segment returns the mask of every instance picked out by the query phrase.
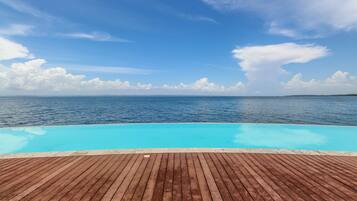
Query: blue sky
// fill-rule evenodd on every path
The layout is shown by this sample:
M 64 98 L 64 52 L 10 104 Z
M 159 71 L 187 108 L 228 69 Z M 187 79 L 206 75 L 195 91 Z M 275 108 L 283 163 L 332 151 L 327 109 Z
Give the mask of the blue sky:
M 71 1 L 67 0 L 59 1 L 31 0 L 27 1 L 13 0 L 0 0 L 0 52 L 0 92 L 5 95 L 40 95 L 123 94 L 156 94 L 263 95 L 357 93 L 357 62 L 355 58 L 357 51 L 357 3 L 353 0 L 340 1 L 336 0 L 288 1 L 279 0 L 269 3 L 259 0 L 197 0 L 187 1 L 161 0 Z M 63 82 L 60 87 L 57 82 Z

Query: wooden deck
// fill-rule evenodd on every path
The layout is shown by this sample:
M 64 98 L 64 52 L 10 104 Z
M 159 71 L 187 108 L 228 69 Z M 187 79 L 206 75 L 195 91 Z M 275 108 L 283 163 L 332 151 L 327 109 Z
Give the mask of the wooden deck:
M 52 200 L 151 200 L 155 201 L 168 200 L 172 201 L 197 200 L 223 200 L 227 201 L 246 200 L 279 200 L 283 201 L 296 200 L 303 200 L 316 201 L 320 200 L 349 201 L 357 201 L 357 157 L 349 156 L 324 156 L 281 154 L 226 153 L 152 153 L 148 154 L 119 154 L 107 155 L 27 158 L 0 159 L 0 200 Z

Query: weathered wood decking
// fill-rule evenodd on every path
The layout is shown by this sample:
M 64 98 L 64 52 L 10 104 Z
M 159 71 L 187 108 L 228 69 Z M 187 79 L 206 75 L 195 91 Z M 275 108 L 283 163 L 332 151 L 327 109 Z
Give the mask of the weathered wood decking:
M 228 201 L 245 200 L 281 200 L 285 201 L 294 200 L 334 200 L 357 201 L 357 157 L 349 156 L 325 156 L 280 154 L 242 153 L 152 153 L 148 154 L 123 154 L 82 156 L 0 159 L 0 200 L 116 200 L 170 200 L 174 201 L 195 200 L 224 200 Z

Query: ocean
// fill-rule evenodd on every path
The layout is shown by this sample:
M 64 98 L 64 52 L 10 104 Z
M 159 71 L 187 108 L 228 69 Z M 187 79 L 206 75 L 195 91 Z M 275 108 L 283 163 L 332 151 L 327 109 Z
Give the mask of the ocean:
M 168 96 L 95 96 L 91 97 L 0 97 L 0 127 L 27 126 L 64 125 L 91 124 L 132 123 L 148 123 L 152 122 L 159 123 L 188 122 L 266 123 L 303 124 L 344 125 L 357 126 L 357 96 L 297 96 L 275 97 L 202 97 Z

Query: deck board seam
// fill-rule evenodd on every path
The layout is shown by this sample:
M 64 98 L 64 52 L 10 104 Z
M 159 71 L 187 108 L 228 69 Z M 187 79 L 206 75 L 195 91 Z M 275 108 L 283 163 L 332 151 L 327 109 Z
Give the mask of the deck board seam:
M 58 188 L 53 187 L 56 186 L 56 181 L 53 181 L 48 187 L 48 188 L 44 190 L 47 191 L 52 188 L 56 188 L 54 190 L 54 192 L 49 192 L 47 193 L 52 193 L 52 195 L 48 194 L 45 195 L 48 196 L 53 196 L 49 198 L 51 198 L 57 195 L 54 193 L 60 193 L 68 186 L 64 186 L 64 184 L 68 184 L 67 185 L 71 184 L 72 181 L 79 177 L 91 167 L 96 163 L 96 161 L 94 157 L 89 157 L 91 158 L 85 157 L 83 157 L 84 161 L 76 167 L 68 172 L 64 173 L 63 177 L 59 178 L 59 180 L 61 180 L 63 182 L 61 186 L 58 186 Z M 83 167 L 84 169 L 80 171 L 80 174 L 75 175 L 75 172 L 80 170 L 78 169 Z M 31 199 L 36 199 L 34 198 L 41 196 L 38 194 Z M 86 165 L 89 164 L 88 166 Z
M 107 157 L 107 158 L 103 163 L 103 164 L 95 169 L 99 169 L 97 170 L 92 170 L 94 171 L 90 173 L 91 177 L 92 178 L 87 180 L 89 181 L 87 181 L 84 179 L 78 182 L 76 186 L 81 184 L 82 183 L 83 183 L 83 180 L 87 182 L 84 183 L 86 184 L 82 184 L 80 191 L 75 195 L 68 199 L 71 200 L 82 200 L 87 193 L 89 192 L 92 187 L 94 187 L 97 182 L 104 176 L 105 172 L 102 174 L 104 170 L 107 170 L 107 168 L 110 168 L 111 160 L 113 160 L 115 157 L 112 155 L 111 155 Z M 81 197 L 76 196 L 80 194 L 77 194 L 82 191 L 84 189 L 85 189 L 85 192 L 83 192 Z M 91 182 L 95 182 L 93 183 L 91 185 Z M 86 189 L 84 188 L 90 186 Z M 92 173 L 94 174 L 91 174 Z
M 304 200 L 297 193 L 292 190 L 295 190 L 291 188 L 291 185 L 293 185 L 289 180 L 287 185 L 286 182 L 287 182 L 285 178 L 279 179 L 277 174 L 276 173 L 277 170 L 272 171 L 273 169 L 263 162 L 261 160 L 263 159 L 254 157 L 255 156 L 254 154 L 250 157 L 254 159 L 260 168 L 261 170 L 264 169 L 266 173 L 267 172 L 273 177 L 271 178 L 275 184 L 276 185 L 278 186 L 281 185 L 283 186 L 282 191 L 286 193 L 285 194 L 292 199 L 297 200 Z M 295 197 L 290 197 L 293 196 L 289 194 L 293 194 L 294 196 Z M 259 160 L 261 161 L 258 161 Z M 274 181 L 275 180 L 277 181 Z
M 326 181 L 327 179 L 331 182 L 327 182 L 322 186 L 332 190 L 329 191 L 333 191 L 333 193 L 337 195 L 343 199 L 345 199 L 346 194 L 349 198 L 350 195 L 348 193 L 347 195 L 345 191 L 338 189 L 340 188 L 344 188 L 350 191 L 350 189 L 340 185 L 336 185 L 335 183 L 336 181 L 340 183 L 340 182 L 335 179 L 328 174 L 324 173 L 326 172 L 321 172 L 321 169 L 319 168 L 316 169 L 315 163 L 314 165 L 310 160 L 310 168 L 308 168 L 312 171 L 320 172 L 323 177 L 323 178 L 318 177 L 318 179 L 322 181 Z M 284 156 L 283 155 L 283 159 L 285 159 L 288 161 L 292 162 L 293 164 L 297 164 L 297 160 L 292 161 L 291 158 Z M 356 199 L 357 199 L 357 197 L 353 198 Z
M 83 157 L 78 157 L 69 163 L 55 171 L 55 172 L 51 174 L 45 178 L 43 179 L 35 185 L 27 189 L 21 193 L 19 194 L 15 197 L 9 200 L 10 201 L 18 201 L 20 200 L 33 191 L 39 187 L 44 184 L 48 181 L 56 176 L 67 169 L 71 166 L 73 165 L 81 159 Z
M 244 176 L 248 176 L 249 179 L 250 177 L 249 183 L 255 187 L 256 187 L 256 189 L 257 193 L 262 200 L 271 200 L 273 199 L 271 196 L 265 189 L 257 179 L 254 175 L 255 172 L 249 169 L 251 168 L 243 161 L 242 156 L 231 155 L 232 159 L 234 159 L 235 162 L 239 162 L 239 164 L 242 164 L 242 171 L 245 170 L 246 174 L 245 172 Z M 254 184 L 255 182 L 255 186 Z
M 335 196 L 340 197 L 330 192 L 330 190 L 325 188 L 316 188 L 314 187 L 320 186 L 318 182 L 313 179 L 313 177 L 310 177 L 303 171 L 296 170 L 296 168 L 293 168 L 293 164 L 289 164 L 285 161 L 286 162 L 281 161 L 281 159 L 277 157 L 268 157 L 272 160 L 278 163 L 282 168 L 288 174 L 300 179 L 301 180 L 296 180 L 296 184 L 297 182 L 299 186 L 301 186 L 302 191 L 307 195 L 309 195 L 316 200 L 322 199 L 327 200 L 332 200 L 330 199 L 337 200 L 335 199 L 339 200 L 342 198 L 335 198 L 337 197 Z M 315 199 L 313 195 L 320 197 Z M 314 194 L 309 194 L 310 190 Z M 303 184 L 308 184 L 308 186 L 307 186 Z
M 103 186 L 107 183 L 114 174 L 116 170 L 116 168 L 120 168 L 121 167 L 120 165 L 118 166 L 116 165 L 122 161 L 123 163 L 127 162 L 126 158 L 127 160 L 128 155 L 123 155 L 121 156 L 117 156 L 116 155 L 115 160 L 109 170 L 103 176 L 103 177 L 108 174 L 109 174 L 107 178 L 105 180 L 98 188 L 93 195 L 94 196 L 98 195 Z M 89 200 L 93 200 L 94 198 L 95 197 L 90 197 Z M 98 185 L 96 184 L 100 181 L 98 180 L 93 186 Z
M 125 166 L 122 171 L 116 178 L 110 186 L 106 191 L 104 195 L 102 196 L 102 200 L 112 200 L 113 197 L 118 189 L 121 185 L 125 179 L 130 170 L 138 159 L 138 155 L 133 155 Z

